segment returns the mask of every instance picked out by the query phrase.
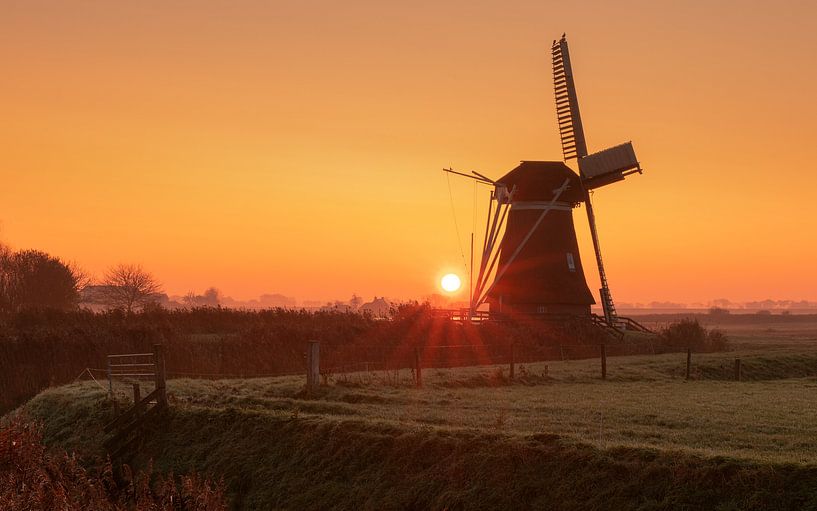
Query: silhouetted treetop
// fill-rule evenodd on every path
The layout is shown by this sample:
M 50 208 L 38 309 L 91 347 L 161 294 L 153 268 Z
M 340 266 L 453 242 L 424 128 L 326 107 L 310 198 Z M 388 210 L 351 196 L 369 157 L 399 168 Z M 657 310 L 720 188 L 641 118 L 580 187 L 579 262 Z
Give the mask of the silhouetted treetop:
M 76 267 L 72 267 L 58 258 L 38 250 L 25 250 L 13 252 L 6 247 L 0 247 L 0 311 L 16 311 L 35 308 L 46 308 L 64 310 L 74 309 L 78 306 L 80 289 L 88 281 L 84 273 Z
M 107 306 L 117 309 L 123 309 L 129 313 L 149 305 L 157 301 L 157 296 L 161 291 L 161 285 L 153 276 L 139 265 L 133 264 L 120 264 L 108 270 L 102 282 L 104 293 L 103 300 Z

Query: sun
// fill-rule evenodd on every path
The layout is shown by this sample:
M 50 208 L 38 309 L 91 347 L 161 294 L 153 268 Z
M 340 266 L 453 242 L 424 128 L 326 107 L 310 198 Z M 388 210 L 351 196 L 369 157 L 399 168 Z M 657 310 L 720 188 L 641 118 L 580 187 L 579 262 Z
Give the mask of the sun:
M 451 293 L 459 290 L 461 286 L 461 280 L 459 276 L 452 273 L 450 273 L 443 276 L 440 283 L 441 286 L 444 291 Z

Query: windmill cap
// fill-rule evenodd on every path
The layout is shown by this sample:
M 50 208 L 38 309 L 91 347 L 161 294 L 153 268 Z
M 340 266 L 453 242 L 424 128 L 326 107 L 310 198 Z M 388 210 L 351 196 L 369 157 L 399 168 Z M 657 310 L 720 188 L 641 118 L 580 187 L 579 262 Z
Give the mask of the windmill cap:
M 516 190 L 513 200 L 524 201 L 544 201 L 553 199 L 555 190 L 562 186 L 566 178 L 569 182 L 568 187 L 559 198 L 560 202 L 578 203 L 586 200 L 586 195 L 582 187 L 579 175 L 561 161 L 522 161 L 518 166 L 500 178 L 496 182 L 504 185 L 511 189 L 515 186 Z

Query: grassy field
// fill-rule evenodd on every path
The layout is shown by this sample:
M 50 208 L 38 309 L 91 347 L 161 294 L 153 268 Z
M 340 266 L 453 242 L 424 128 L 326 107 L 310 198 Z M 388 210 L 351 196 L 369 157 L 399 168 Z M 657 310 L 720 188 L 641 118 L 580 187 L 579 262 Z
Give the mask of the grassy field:
M 212 381 L 179 379 L 169 381 L 171 412 L 147 443 L 135 463 L 154 459 L 158 468 L 179 473 L 195 469 L 225 478 L 235 508 L 273 507 L 338 508 L 483 508 L 532 507 L 552 509 L 699 509 L 817 509 L 817 356 L 817 325 L 723 326 L 733 339 L 733 352 L 694 355 L 691 381 L 684 381 L 685 353 L 608 358 L 608 380 L 600 380 L 598 359 L 517 365 L 517 378 L 510 382 L 506 365 L 425 371 L 423 389 L 413 388 L 410 374 L 354 373 L 331 382 L 310 400 L 302 396 L 303 377 Z M 112 413 L 104 391 L 91 381 L 46 390 L 26 406 L 28 413 L 46 421 L 46 441 L 88 454 L 101 454 L 102 426 Z M 733 362 L 742 359 L 744 382 L 733 381 Z M 586 486 L 593 491 L 579 495 L 576 489 Z
M 299 398 L 303 377 L 237 380 L 171 380 L 168 385 L 171 404 L 180 409 L 199 408 L 250 410 L 288 419 L 294 415 L 303 420 L 330 420 L 351 419 L 416 430 L 431 428 L 497 433 L 522 437 L 545 433 L 603 448 L 624 446 L 667 449 L 759 461 L 809 463 L 817 461 L 817 350 L 807 353 L 791 353 L 784 350 L 776 353 L 741 352 L 725 354 L 696 355 L 692 381 L 683 381 L 685 354 L 609 358 L 607 382 L 599 379 L 598 361 L 553 362 L 546 364 L 522 365 L 519 377 L 511 384 L 506 366 L 426 371 L 422 390 L 411 387 L 409 371 L 403 371 L 398 385 L 384 385 L 379 374 L 352 373 L 348 381 L 326 386 L 315 399 Z M 70 406 L 100 407 L 106 393 L 92 383 L 85 382 L 49 390 L 30 406 L 55 400 Z M 732 382 L 734 355 L 740 355 L 744 365 L 744 382 Z

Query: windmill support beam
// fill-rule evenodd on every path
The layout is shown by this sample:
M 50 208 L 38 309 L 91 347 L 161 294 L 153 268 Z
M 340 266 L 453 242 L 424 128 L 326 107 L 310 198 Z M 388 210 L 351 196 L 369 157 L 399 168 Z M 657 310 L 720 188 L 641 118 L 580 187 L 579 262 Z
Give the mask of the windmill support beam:
M 497 238 L 495 237 L 492 244 L 487 252 L 490 262 L 485 269 L 481 268 L 481 277 L 478 282 L 478 287 L 474 295 L 478 297 L 482 295 L 482 291 L 487 283 L 499 257 L 500 249 L 494 250 Z M 509 211 L 512 205 L 506 203 L 503 207 L 503 211 L 496 234 L 500 231 L 506 220 L 508 211 Z M 482 302 L 476 304 L 477 308 Z
M 477 280 L 477 284 L 471 296 L 470 307 L 473 313 L 482 303 L 474 299 L 480 297 L 483 289 L 489 277 L 500 249 L 496 248 L 498 236 L 507 217 L 511 202 L 515 193 L 515 189 L 509 193 L 506 203 L 501 203 L 495 193 L 492 197 L 497 199 L 497 206 L 494 212 L 494 219 L 492 224 L 490 230 L 486 232 L 486 237 Z M 494 264 L 489 264 L 493 253 Z
M 484 253 L 487 246 L 488 240 L 488 233 L 491 217 L 493 210 L 494 193 L 492 190 L 489 200 L 489 204 L 488 213 L 486 217 L 485 236 L 484 234 L 483 242 L 482 253 Z
M 472 294 L 470 306 L 472 312 L 475 311 L 479 304 L 475 303 L 474 297 L 478 296 L 479 288 L 479 284 L 483 279 L 486 264 L 493 248 L 495 233 L 497 230 L 496 226 L 500 216 L 501 205 L 497 198 L 497 206 L 493 213 L 493 220 L 490 224 L 490 228 L 486 230 L 486 233 L 483 247 L 483 251 L 480 260 L 480 265 L 477 280 L 477 287 Z M 491 204 L 496 197 L 495 194 L 492 193 Z M 491 216 L 491 209 L 489 206 L 489 219 Z
M 599 272 L 601 289 L 600 290 L 602 306 L 606 323 L 613 325 L 616 320 L 616 311 L 612 300 L 601 254 L 600 245 L 592 203 L 589 194 L 585 204 L 597 265 Z

